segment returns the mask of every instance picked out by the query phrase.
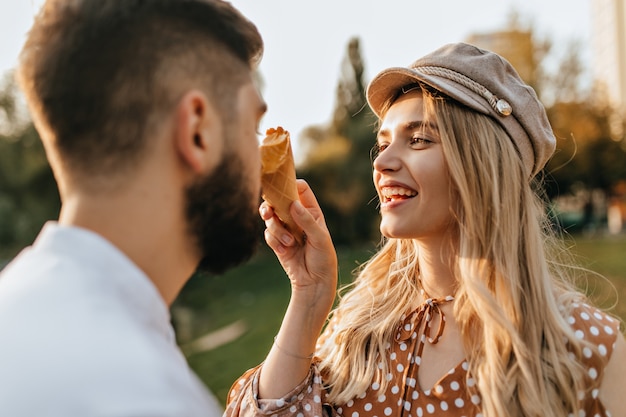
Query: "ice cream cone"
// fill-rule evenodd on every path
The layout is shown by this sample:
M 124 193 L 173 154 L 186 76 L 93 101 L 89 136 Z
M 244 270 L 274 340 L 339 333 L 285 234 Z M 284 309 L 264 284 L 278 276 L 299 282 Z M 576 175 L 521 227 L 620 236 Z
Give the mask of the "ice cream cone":
M 304 233 L 300 227 L 296 225 L 291 216 L 289 210 L 292 203 L 299 199 L 297 190 L 295 168 L 291 146 L 289 132 L 280 127 L 268 129 L 260 148 L 262 167 L 262 196 L 273 208 L 278 217 L 292 234 L 298 243 L 302 244 L 304 240 Z

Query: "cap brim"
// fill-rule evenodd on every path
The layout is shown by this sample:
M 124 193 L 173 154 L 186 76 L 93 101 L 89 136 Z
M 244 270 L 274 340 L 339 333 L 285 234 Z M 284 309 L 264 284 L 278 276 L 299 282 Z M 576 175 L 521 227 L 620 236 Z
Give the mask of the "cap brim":
M 387 69 L 381 72 L 369 83 L 366 96 L 369 104 L 374 113 L 380 118 L 381 112 L 386 102 L 396 95 L 400 88 L 404 86 L 415 82 L 420 81 L 415 75 L 415 73 L 407 68 L 397 67 Z
M 380 118 L 383 109 L 387 102 L 395 97 L 400 89 L 405 86 L 414 83 L 421 83 L 431 87 L 449 97 L 475 110 L 487 115 L 491 114 L 492 110 L 487 103 L 475 99 L 476 94 L 462 85 L 447 79 L 431 75 L 421 73 L 410 68 L 398 67 L 393 67 L 383 71 L 373 78 L 368 87 L 367 92 L 367 100 L 373 112 Z

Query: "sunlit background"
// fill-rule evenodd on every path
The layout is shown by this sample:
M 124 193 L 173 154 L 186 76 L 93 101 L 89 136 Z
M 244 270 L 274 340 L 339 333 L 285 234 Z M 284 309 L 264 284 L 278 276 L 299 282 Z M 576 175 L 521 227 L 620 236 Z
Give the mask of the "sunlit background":
M 495 51 L 509 59 L 524 79 L 536 89 L 545 106 L 557 139 L 557 152 L 546 168 L 548 207 L 567 242 L 582 264 L 600 273 L 603 277 L 592 276 L 579 284 L 601 305 L 626 320 L 626 147 L 626 0 L 384 0 L 321 0 L 305 2 L 294 0 L 233 0 L 233 4 L 256 23 L 267 44 L 259 71 L 263 94 L 270 108 L 260 129 L 281 125 L 291 132 L 298 162 L 298 175 L 308 180 L 318 197 L 339 252 L 341 284 L 351 281 L 351 271 L 373 253 L 379 240 L 375 193 L 371 183 L 370 149 L 374 141 L 373 118 L 364 101 L 363 88 L 376 73 L 389 66 L 403 66 L 446 43 L 464 41 Z M 230 384 L 246 369 L 259 363 L 264 357 L 277 330 L 289 296 L 289 284 L 272 254 L 263 246 L 251 262 L 217 278 L 194 275 L 172 307 L 172 316 L 179 342 L 195 371 L 223 403 Z M 44 221 L 55 218 L 60 205 L 56 187 L 37 136 L 21 104 L 19 92 L 11 82 L 10 73 L 41 0 L 0 0 L 0 87 L 0 267 L 34 239 Z
M 265 82 L 264 95 L 270 107 L 262 128 L 281 125 L 290 130 L 295 138 L 308 125 L 329 122 L 332 114 L 336 85 L 349 39 L 356 36 L 361 40 L 361 48 L 365 65 L 365 78 L 369 79 L 384 67 L 408 64 L 420 56 L 446 43 L 467 40 L 470 35 L 505 30 L 516 12 L 522 27 L 533 28 L 536 35 L 554 41 L 553 57 L 563 55 L 570 44 L 575 43 L 585 62 L 589 62 L 592 33 L 591 0 L 474 0 L 470 1 L 452 0 L 434 1 L 412 0 L 330 0 L 308 1 L 276 0 L 233 0 L 233 4 L 256 23 L 266 42 L 265 56 L 259 69 Z M 14 67 L 24 36 L 43 0 L 0 0 L 0 72 Z M 584 81 L 589 82 L 588 73 Z

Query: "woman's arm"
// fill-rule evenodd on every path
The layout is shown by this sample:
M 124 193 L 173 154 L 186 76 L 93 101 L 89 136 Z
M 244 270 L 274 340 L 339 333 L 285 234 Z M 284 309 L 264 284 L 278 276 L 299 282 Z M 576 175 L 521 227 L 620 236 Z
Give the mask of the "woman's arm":
M 260 209 L 261 215 L 266 225 L 265 238 L 268 245 L 272 248 L 291 282 L 292 292 L 289 304 L 275 342 L 262 366 L 259 382 L 259 398 L 280 398 L 302 382 L 310 371 L 311 361 L 317 339 L 325 322 L 335 297 L 337 281 L 337 259 L 335 250 L 321 210 L 313 193 L 305 181 L 298 179 L 298 189 L 300 201 L 292 204 L 290 211 L 294 221 L 305 231 L 306 239 L 304 246 L 298 246 L 293 238 L 280 222 L 269 205 L 263 203 Z

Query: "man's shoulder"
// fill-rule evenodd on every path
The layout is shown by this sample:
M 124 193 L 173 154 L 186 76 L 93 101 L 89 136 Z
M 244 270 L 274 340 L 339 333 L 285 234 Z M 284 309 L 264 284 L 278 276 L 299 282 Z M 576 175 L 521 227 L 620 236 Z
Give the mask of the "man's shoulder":
M 36 287 L 24 289 L 20 284 L 19 291 L 12 293 L 20 297 L 0 307 L 0 373 L 0 415 L 92 415 L 93 410 L 111 410 L 110 415 L 126 415 L 122 410 L 136 408 L 148 415 L 160 416 L 181 415 L 200 415 L 196 411 L 211 403 L 209 393 L 199 384 L 173 340 L 173 333 L 166 332 L 168 323 L 151 323 L 152 317 L 133 317 L 134 310 L 126 305 L 127 299 L 115 297 L 112 293 L 95 293 L 91 287 L 78 285 L 64 290 L 61 285 L 48 285 L 39 279 Z M 38 404 L 46 404 L 50 410 L 61 410 L 59 414 L 42 412 Z M 37 404 L 31 404 L 33 398 L 37 398 Z

